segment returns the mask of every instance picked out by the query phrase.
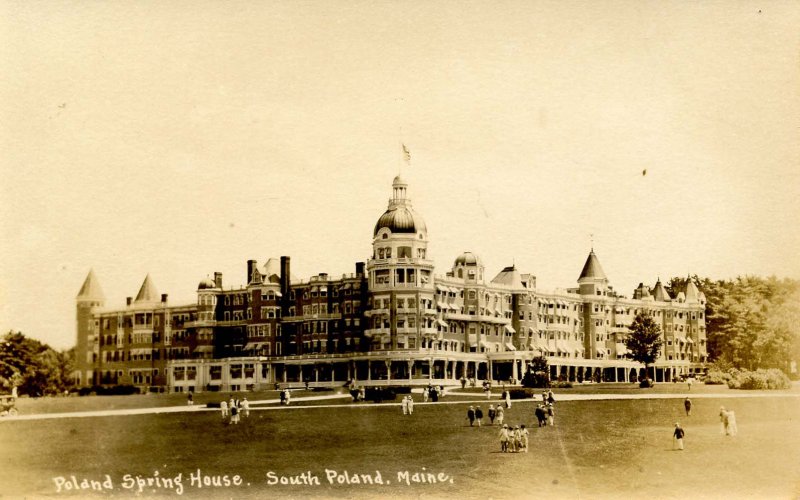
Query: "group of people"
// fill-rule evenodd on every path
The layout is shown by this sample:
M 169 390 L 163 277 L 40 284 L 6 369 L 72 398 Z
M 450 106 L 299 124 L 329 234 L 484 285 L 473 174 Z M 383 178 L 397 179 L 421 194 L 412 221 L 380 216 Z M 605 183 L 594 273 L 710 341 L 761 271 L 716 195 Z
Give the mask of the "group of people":
M 288 389 L 284 389 L 280 391 L 280 404 L 283 405 L 288 405 L 290 404 L 291 394 L 289 390 Z
M 490 424 L 490 425 L 494 425 L 496 421 L 498 425 L 502 426 L 505 416 L 504 414 L 505 410 L 499 403 L 496 407 L 490 404 L 487 414 Z M 480 406 L 476 407 L 470 406 L 467 412 L 467 419 L 469 422 L 470 426 L 475 426 L 476 422 L 478 427 L 482 426 L 484 414 Z
M 429 385 L 423 389 L 423 402 L 428 402 L 429 398 L 433 402 L 437 402 L 444 394 L 444 388 L 441 386 L 437 386 Z
M 403 397 L 401 401 L 401 406 L 403 415 L 412 415 L 414 408 L 414 403 L 413 399 L 411 395 L 408 395 Z
M 723 405 L 719 411 L 720 423 L 720 433 L 729 436 L 734 436 L 738 433 L 735 412 L 731 410 L 727 410 Z M 673 449 L 680 450 L 684 450 L 684 444 L 685 430 L 681 427 L 680 423 L 676 422 L 673 432 L 673 436 L 674 444 Z M 691 416 L 693 404 L 689 397 L 686 397 L 684 401 L 684 408 L 687 416 Z
M 512 428 L 505 424 L 503 424 L 500 433 L 501 452 L 505 453 L 510 452 L 528 452 L 529 436 L 529 431 L 526 429 L 524 424 L 519 425 Z
M 238 424 L 241 416 L 246 418 L 249 417 L 250 409 L 250 404 L 246 397 L 241 400 L 231 397 L 229 401 L 224 400 L 220 403 L 221 415 L 223 420 L 227 420 L 227 424 Z

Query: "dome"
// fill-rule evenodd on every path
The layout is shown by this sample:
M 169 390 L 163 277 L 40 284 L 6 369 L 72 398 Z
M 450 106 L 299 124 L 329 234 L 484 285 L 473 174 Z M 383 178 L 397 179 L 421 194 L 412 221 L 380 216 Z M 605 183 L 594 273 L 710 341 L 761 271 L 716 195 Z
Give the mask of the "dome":
M 211 289 L 215 288 L 215 284 L 210 278 L 206 278 L 206 279 L 200 281 L 198 285 L 198 290 Z
M 468 265 L 472 266 L 477 265 L 481 265 L 481 261 L 479 257 L 471 252 L 466 251 L 457 257 L 455 261 L 454 266 L 464 265 Z
M 422 218 L 411 209 L 405 206 L 398 206 L 389 209 L 380 217 L 375 226 L 374 235 L 377 235 L 378 231 L 383 228 L 387 228 L 393 233 L 408 233 L 413 234 L 419 232 L 427 232 L 426 225 Z
M 397 175 L 393 180 L 393 187 L 402 186 L 406 186 L 408 185 L 403 178 L 399 175 Z

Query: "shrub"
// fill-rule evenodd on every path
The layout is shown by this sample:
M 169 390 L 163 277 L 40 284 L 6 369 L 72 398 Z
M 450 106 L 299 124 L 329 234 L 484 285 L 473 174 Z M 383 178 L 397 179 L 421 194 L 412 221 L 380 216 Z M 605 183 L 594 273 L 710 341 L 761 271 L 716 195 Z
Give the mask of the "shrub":
M 549 376 L 546 372 L 542 371 L 528 371 L 525 375 L 522 381 L 522 385 L 526 388 L 546 388 L 550 387 L 550 381 Z
M 572 388 L 573 386 L 572 382 L 568 381 L 557 381 L 553 383 L 552 382 L 551 387 L 556 388 Z
M 220 402 L 208 402 L 206 406 L 208 408 L 220 408 Z
M 511 400 L 529 399 L 536 397 L 539 392 L 531 388 L 523 388 L 521 389 L 512 389 L 509 391 Z
M 791 384 L 787 376 L 781 371 L 777 369 L 764 370 L 760 369 L 754 372 L 743 370 L 732 369 L 728 374 L 730 378 L 727 383 L 730 389 L 754 390 L 771 390 L 788 389 Z
M 715 371 L 709 371 L 705 378 L 704 383 L 707 385 L 716 385 L 727 384 L 731 377 L 728 373 L 721 371 L 713 370 Z

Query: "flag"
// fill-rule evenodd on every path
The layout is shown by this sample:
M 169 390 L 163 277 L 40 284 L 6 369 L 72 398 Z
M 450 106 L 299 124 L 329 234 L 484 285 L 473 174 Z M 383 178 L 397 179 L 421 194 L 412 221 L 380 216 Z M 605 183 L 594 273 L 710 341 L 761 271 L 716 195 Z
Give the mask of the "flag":
M 411 158 L 410 152 L 409 151 L 405 144 L 402 144 L 403 153 L 404 161 L 408 164 L 410 164 Z

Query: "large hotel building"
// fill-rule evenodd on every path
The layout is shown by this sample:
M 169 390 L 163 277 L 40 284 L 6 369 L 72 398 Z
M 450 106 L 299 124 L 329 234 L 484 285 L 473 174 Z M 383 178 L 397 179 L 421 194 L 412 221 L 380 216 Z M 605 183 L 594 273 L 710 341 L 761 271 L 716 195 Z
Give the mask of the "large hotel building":
M 640 284 L 630 299 L 619 295 L 611 286 L 593 249 L 589 254 L 574 288 L 552 291 L 537 289 L 535 275 L 520 273 L 512 264 L 490 279 L 479 257 L 467 251 L 457 257 L 443 275 L 436 275 L 434 262 L 427 257 L 428 233 L 423 219 L 412 209 L 405 182 L 398 175 L 392 185 L 392 197 L 373 229 L 373 254 L 366 262 L 356 262 L 354 273 L 337 277 L 320 274 L 305 281 L 291 279 L 289 257 L 270 259 L 261 266 L 254 260 L 247 261 L 246 285 L 227 289 L 220 273 L 198 283 L 196 303 L 180 305 L 170 303 L 166 294 L 159 295 L 149 275 L 134 298 L 129 296 L 124 307 L 107 308 L 97 277 L 90 271 L 77 297 L 77 381 L 82 385 L 134 384 L 143 390 L 196 391 L 236 391 L 300 385 L 315 387 L 342 385 L 352 380 L 361 385 L 445 385 L 458 383 L 462 377 L 507 382 L 521 379 L 531 358 L 546 355 L 552 377 L 573 381 L 595 380 L 630 382 L 642 373 L 643 366 L 630 360 L 623 341 L 637 312 L 649 311 L 662 329 L 663 349 L 655 367 L 656 382 L 668 381 L 679 375 L 701 370 L 706 361 L 705 298 L 690 281 L 685 291 L 672 298 L 659 280 L 652 288 Z

